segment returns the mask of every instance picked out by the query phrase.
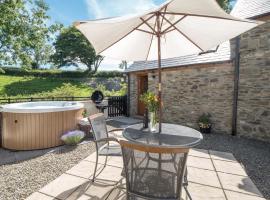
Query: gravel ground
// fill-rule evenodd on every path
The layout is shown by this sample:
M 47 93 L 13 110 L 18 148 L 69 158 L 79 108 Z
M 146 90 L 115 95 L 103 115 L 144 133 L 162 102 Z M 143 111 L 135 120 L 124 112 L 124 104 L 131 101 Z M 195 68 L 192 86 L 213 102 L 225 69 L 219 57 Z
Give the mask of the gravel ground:
M 29 160 L 18 163 L 0 166 L 0 200 L 19 200 L 24 199 L 34 192 L 37 191 L 48 183 L 56 178 L 93 152 L 94 150 L 94 143 L 90 142 L 90 143 L 79 145 L 76 147 L 65 147 L 56 152 L 48 154 Z
M 233 153 L 233 154 L 238 161 L 244 165 L 247 173 L 252 180 L 265 197 L 270 200 L 270 143 L 263 142 L 252 139 L 242 138 L 234 136 L 218 134 L 207 134 L 209 135 L 204 134 L 204 139 L 202 143 L 198 146 L 196 148 L 229 152 Z

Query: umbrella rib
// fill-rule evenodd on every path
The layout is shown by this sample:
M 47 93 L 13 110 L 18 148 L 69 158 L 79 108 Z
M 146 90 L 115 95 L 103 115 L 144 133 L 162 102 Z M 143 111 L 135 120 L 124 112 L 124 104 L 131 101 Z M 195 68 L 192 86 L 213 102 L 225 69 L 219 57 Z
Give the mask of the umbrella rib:
M 163 23 L 164 19 L 162 17 L 160 29 L 162 30 Z M 168 3 L 164 8 L 164 12 L 166 13 L 168 5 Z
M 151 39 L 148 51 L 146 58 L 146 61 L 148 59 L 151 48 L 153 40 L 154 34 L 153 32 Z M 154 30 L 156 28 L 157 22 L 158 21 L 155 21 Z
M 188 16 L 185 15 L 182 17 L 171 25 L 171 26 L 168 27 L 164 30 L 163 30 L 161 34 L 166 33 L 166 31 L 173 27 L 174 26 L 181 21 L 186 17 Z M 164 19 L 165 15 L 164 18 L 162 15 L 162 19 Z M 173 28 L 173 30 L 174 30 L 174 29 Z
M 162 34 L 166 34 L 170 32 L 176 30 L 174 29 L 176 28 L 172 27 L 173 28 L 164 32 L 163 30 Z
M 165 14 L 176 15 L 185 15 L 189 16 L 202 17 L 210 18 L 219 19 L 234 21 L 244 22 L 251 23 L 255 23 L 257 22 L 250 21 L 239 19 L 232 19 L 224 17 L 213 16 L 209 15 L 205 15 L 195 14 L 183 13 L 167 12 L 161 12 L 161 14 Z
M 162 16 L 166 22 L 167 21 L 172 27 L 176 28 L 174 29 L 176 30 L 187 39 L 198 48 L 202 51 L 205 51 L 203 49 L 192 40 L 185 34 L 181 31 L 174 25 L 163 15 Z
M 153 33 L 157 34 L 154 28 L 150 25 L 149 24 L 147 21 L 150 19 L 146 20 L 144 20 L 144 19 L 140 17 L 140 18 L 143 22 L 144 23 L 153 31 Z
M 130 34 L 138 28 L 143 24 L 145 23 L 143 22 L 140 23 L 140 24 L 126 34 L 122 37 L 107 47 L 105 48 L 101 51 L 98 53 L 100 54 L 112 46 L 120 41 L 128 35 Z M 147 21 L 154 17 L 155 15 L 156 14 L 152 14 L 151 16 L 146 19 L 146 21 Z
M 155 34 L 152 32 L 141 29 L 137 28 L 136 30 L 147 33 L 153 35 Z

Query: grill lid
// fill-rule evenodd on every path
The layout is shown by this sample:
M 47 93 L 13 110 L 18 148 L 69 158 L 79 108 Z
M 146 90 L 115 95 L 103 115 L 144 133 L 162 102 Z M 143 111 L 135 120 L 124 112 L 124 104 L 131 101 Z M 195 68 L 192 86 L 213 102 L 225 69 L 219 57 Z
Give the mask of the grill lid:
M 94 103 L 98 104 L 102 102 L 104 98 L 104 96 L 102 92 L 98 90 L 97 90 L 93 92 L 91 96 L 91 99 Z

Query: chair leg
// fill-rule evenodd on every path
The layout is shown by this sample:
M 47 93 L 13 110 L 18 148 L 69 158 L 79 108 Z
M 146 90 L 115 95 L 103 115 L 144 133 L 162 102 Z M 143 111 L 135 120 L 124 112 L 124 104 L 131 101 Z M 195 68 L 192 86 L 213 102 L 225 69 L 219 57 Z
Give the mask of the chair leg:
M 94 182 L 96 174 L 98 163 L 99 154 L 98 156 L 98 149 L 96 152 L 96 159 L 95 168 L 92 180 L 92 182 Z
M 108 155 L 106 155 L 105 162 L 104 161 L 104 166 L 105 168 L 107 163 L 108 157 Z
M 187 188 L 187 185 L 185 185 L 184 188 L 189 199 L 192 200 L 192 198 Z

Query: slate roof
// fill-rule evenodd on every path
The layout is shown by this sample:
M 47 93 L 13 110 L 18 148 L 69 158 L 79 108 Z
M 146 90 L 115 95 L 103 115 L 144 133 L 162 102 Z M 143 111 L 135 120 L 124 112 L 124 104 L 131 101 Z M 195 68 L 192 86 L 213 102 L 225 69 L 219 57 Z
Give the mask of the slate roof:
M 189 65 L 202 64 L 222 62 L 229 61 L 232 59 L 230 44 L 230 42 L 226 42 L 221 44 L 216 53 L 208 53 L 200 55 L 196 54 L 185 56 L 173 58 L 165 59 L 162 60 L 162 68 L 177 67 Z M 231 13 L 233 15 L 237 17 L 244 18 L 253 18 L 257 16 L 261 16 L 265 14 L 270 13 L 270 0 L 237 0 L 237 1 Z M 124 71 L 126 72 L 132 72 L 139 71 L 157 69 L 157 61 L 140 61 L 138 62 L 134 62 L 129 68 Z
M 255 17 L 264 15 L 270 13 L 270 0 L 237 0 L 237 1 L 231 13 L 230 14 L 236 17 L 245 18 L 255 18 Z
M 214 63 L 227 61 L 231 60 L 230 42 L 227 41 L 219 46 L 218 50 L 216 52 L 210 53 L 200 54 L 202 55 L 195 54 L 184 56 L 174 58 L 164 59 L 162 61 L 162 68 L 166 68 L 178 66 L 182 66 L 198 64 Z M 148 70 L 156 69 L 157 67 L 157 62 L 156 60 L 154 61 L 142 61 L 134 62 L 129 68 L 124 71 L 126 72 L 130 72 Z

